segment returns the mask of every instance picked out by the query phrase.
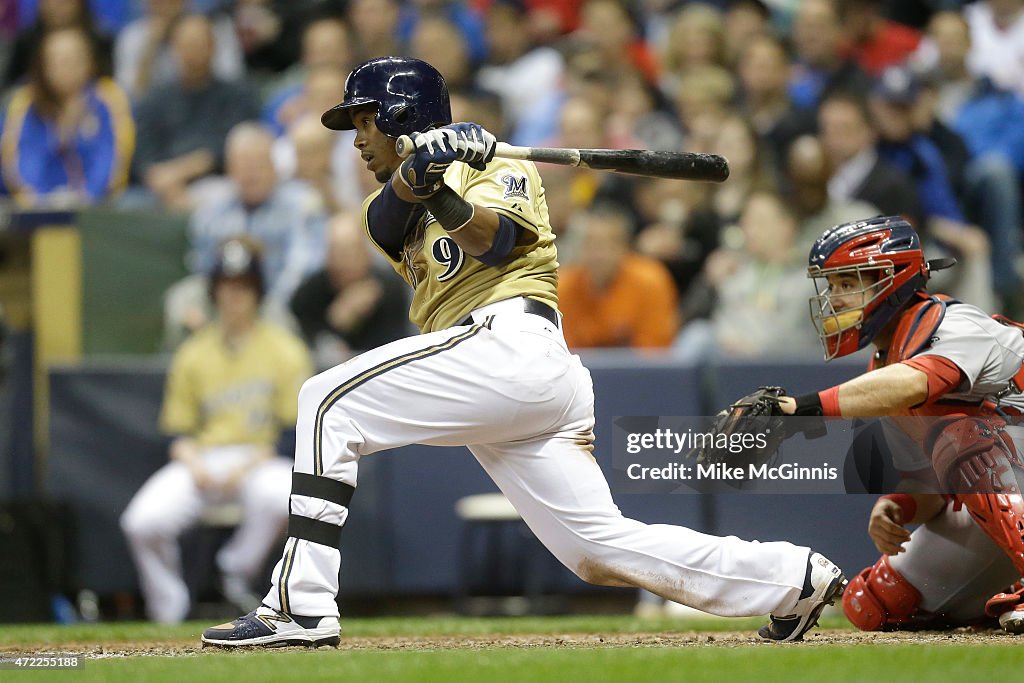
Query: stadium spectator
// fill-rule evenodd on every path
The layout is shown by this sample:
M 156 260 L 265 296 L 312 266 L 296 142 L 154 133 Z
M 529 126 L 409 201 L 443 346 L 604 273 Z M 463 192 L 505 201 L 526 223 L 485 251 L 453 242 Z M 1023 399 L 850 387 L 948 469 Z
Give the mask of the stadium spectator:
M 570 348 L 614 347 L 661 348 L 669 346 L 677 330 L 676 291 L 670 273 L 660 262 L 637 254 L 630 247 L 632 218 L 620 208 L 610 205 L 597 205 L 578 217 L 579 250 L 575 262 L 561 267 L 559 275 L 559 304 L 562 312 L 566 341 Z
M 48 31 L 42 38 L 29 82 L 15 90 L 0 122 L 0 194 L 11 194 L 21 206 L 72 206 L 97 203 L 117 194 L 125 187 L 135 142 L 135 129 L 128 98 L 110 78 L 96 76 L 95 42 L 84 28 L 71 27 Z
M 461 92 L 472 88 L 474 75 L 474 63 L 471 52 L 471 44 L 453 21 L 443 16 L 427 15 L 419 19 L 409 37 L 408 48 L 405 53 L 434 65 L 443 76 L 450 92 Z
M 733 114 L 720 122 L 709 150 L 728 159 L 730 172 L 728 182 L 715 185 L 711 191 L 711 206 L 722 226 L 736 223 L 750 194 L 756 190 L 774 190 L 777 184 L 765 157 L 765 153 L 755 130 L 750 122 L 742 116 Z
M 279 454 L 294 431 L 297 394 L 302 383 L 312 374 L 311 361 L 302 341 L 289 332 L 259 318 L 259 303 L 264 286 L 257 244 L 244 238 L 227 241 L 219 248 L 209 273 L 217 320 L 192 335 L 175 354 L 170 366 L 159 426 L 171 440 L 168 450 L 170 462 L 151 476 L 133 498 L 120 520 L 133 556 L 149 619 L 162 623 L 178 623 L 188 615 L 191 600 L 181 573 L 178 537 L 212 505 L 236 502 L 242 506 L 242 523 L 216 556 L 224 596 L 242 609 L 254 609 L 260 602 L 251 592 L 251 584 L 258 579 L 269 549 L 275 544 L 287 521 L 292 462 Z
M 375 262 L 364 234 L 361 217 L 357 210 L 335 214 L 329 222 L 329 233 L 325 268 L 306 279 L 292 296 L 290 307 L 306 342 L 314 351 L 317 367 L 329 367 L 344 361 L 357 353 L 374 348 L 411 334 L 411 324 L 408 318 L 409 290 L 388 266 Z
M 347 19 L 352 29 L 353 43 L 353 63 L 359 63 L 377 57 L 402 53 L 398 39 L 398 24 L 400 16 L 400 3 L 396 0 L 351 0 L 348 5 Z
M 344 79 L 351 67 L 352 50 L 351 39 L 347 24 L 339 18 L 325 17 L 311 22 L 302 32 L 302 52 L 301 61 L 285 72 L 271 92 L 263 109 L 263 119 L 279 136 L 303 114 L 311 111 L 308 102 L 309 81 L 315 71 L 332 69 L 341 73 L 342 88 L 335 91 L 334 97 L 343 90 Z
M 771 34 L 771 11 L 764 0 L 728 0 L 723 19 L 726 56 L 726 64 L 735 67 L 739 62 L 740 56 L 749 44 L 759 37 Z
M 723 18 L 719 10 L 706 4 L 695 3 L 685 5 L 670 18 L 671 24 L 667 34 L 665 44 L 661 47 L 660 66 L 660 88 L 671 97 L 678 93 L 679 79 L 689 68 L 704 66 L 726 66 L 726 49 Z
M 459 35 L 453 42 L 465 44 L 467 60 L 469 64 L 477 64 L 484 60 L 487 52 L 486 33 L 483 20 L 479 13 L 464 0 L 413 0 L 400 4 L 400 12 L 397 25 L 397 37 L 400 44 L 411 45 L 416 41 L 414 37 L 423 21 L 428 18 L 439 19 L 453 26 Z M 443 69 L 438 68 L 447 80 L 448 75 Z
M 937 48 L 937 65 L 926 74 L 925 81 L 937 89 L 936 116 L 963 138 L 971 155 L 975 157 L 996 154 L 1005 156 L 1024 177 L 1024 128 L 1016 124 L 1024 118 L 1024 98 L 1011 91 L 1000 89 L 989 78 L 973 76 L 968 70 L 967 57 L 970 47 L 970 35 L 966 23 L 960 14 L 952 12 L 940 12 L 933 17 L 928 26 L 928 35 Z
M 858 199 L 833 198 L 829 192 L 830 166 L 822 142 L 815 136 L 807 135 L 799 138 L 792 144 L 787 157 L 786 183 L 792 204 L 792 210 L 799 222 L 797 244 L 807 244 L 802 238 L 808 235 L 820 234 L 827 227 L 878 214 L 878 208 Z
M 41 47 L 42 39 L 48 32 L 59 29 L 77 27 L 83 30 L 93 43 L 94 66 L 98 76 L 110 76 L 113 41 L 98 28 L 87 0 L 39 0 L 36 22 L 17 33 L 11 45 L 4 78 L 2 82 L 4 88 L 20 82 L 28 76 L 34 55 Z
M 650 83 L 657 83 L 658 77 L 657 63 L 654 56 L 639 34 L 637 23 L 631 11 L 631 6 L 621 0 L 585 0 L 580 11 L 580 25 L 572 35 L 571 39 L 593 46 L 597 63 L 595 67 L 607 74 L 614 75 L 622 71 L 636 70 Z
M 334 172 L 335 161 L 339 160 L 338 147 L 346 143 L 350 146 L 351 140 L 338 139 L 334 132 L 324 127 L 316 117 L 305 116 L 291 126 L 285 136 L 276 140 L 274 146 L 274 162 L 280 177 L 284 179 L 295 179 L 305 183 L 316 191 L 327 213 L 332 213 L 347 207 L 358 206 L 359 202 L 356 195 L 360 189 L 358 183 L 348 182 L 353 179 Z M 352 164 L 346 164 L 343 170 L 348 170 Z
M 924 216 L 922 231 L 925 243 L 935 256 L 955 255 L 960 261 L 961 267 L 936 273 L 938 285 L 965 301 L 989 310 L 995 308 L 989 242 L 983 229 L 967 223 L 951 184 L 942 154 L 933 142 L 915 128 L 915 112 L 916 96 L 906 87 L 909 77 L 905 70 L 895 66 L 885 71 L 869 100 L 872 119 L 881 140 L 877 147 L 880 158 L 911 176 Z M 941 247 L 942 253 L 935 253 L 936 247 Z
M 740 86 L 740 108 L 752 122 L 766 148 L 777 175 L 784 171 L 787 151 L 794 140 L 801 135 L 813 133 L 815 126 L 813 112 L 795 107 L 789 95 L 788 86 L 791 70 L 789 56 L 782 41 L 770 35 L 757 35 L 746 44 L 739 54 L 737 69 Z
M 937 66 L 930 73 L 937 89 L 936 115 L 961 135 L 974 159 L 964 171 L 969 182 L 979 174 L 990 175 L 995 171 L 996 190 L 1006 197 L 1020 196 L 1017 179 L 1012 179 L 1006 171 L 1006 163 L 1011 164 L 1018 178 L 1024 177 L 1024 130 L 1019 123 L 1024 117 L 1024 100 L 1014 92 L 1000 89 L 987 77 L 976 78 L 968 71 L 967 58 L 970 48 L 969 30 L 961 15 L 951 12 L 940 12 L 933 17 L 928 27 L 928 35 L 937 49 Z M 1019 318 L 1020 302 L 1012 284 L 1018 275 L 1014 261 L 1020 250 L 1020 223 L 1016 229 L 1000 234 L 993 233 L 993 261 L 994 275 L 1005 305 L 1009 305 L 1011 315 Z M 995 211 L 1014 207 L 1014 202 L 1003 199 L 989 205 L 974 203 L 974 210 Z M 976 213 L 983 224 L 988 221 Z M 1007 238 L 1002 246 L 997 241 Z
M 878 76 L 886 67 L 901 64 L 916 50 L 921 40 L 921 33 L 912 27 L 891 20 L 886 17 L 884 11 L 889 3 L 884 0 L 838 0 L 839 15 L 847 35 L 849 52 L 864 72 L 871 76 Z
M 526 21 L 526 7 L 520 0 L 495 0 L 485 15 L 488 42 L 490 47 L 487 59 L 478 71 L 476 81 L 479 86 L 500 96 L 511 144 L 535 146 L 553 135 L 551 109 L 561 103 L 565 67 L 564 60 L 560 53 L 552 47 L 536 45 L 523 26 Z
M 128 24 L 117 36 L 114 55 L 115 78 L 136 102 L 152 88 L 173 84 L 182 77 L 181 71 L 188 68 L 182 63 L 183 57 L 174 45 L 175 26 L 185 18 L 188 5 L 188 0 L 146 0 L 145 15 Z M 228 17 L 222 16 L 210 25 L 212 37 L 210 61 L 213 75 L 220 80 L 232 81 L 244 76 L 244 61 L 233 23 Z
M 1004 305 L 1020 300 L 1020 279 L 1016 271 L 1016 262 L 1021 255 L 1022 205 L 1020 180 L 1003 147 L 994 141 L 989 152 L 972 155 L 963 137 L 937 117 L 938 85 L 934 78 L 920 79 L 911 72 L 911 87 L 919 80 L 920 84 L 913 113 L 915 129 L 926 136 L 938 149 L 950 173 L 950 180 L 967 221 L 977 224 L 984 230 L 992 245 L 991 260 L 993 283 Z M 1007 130 L 1009 144 L 1015 137 L 1024 142 L 1024 136 L 1018 130 Z M 1024 103 L 1013 111 L 1001 112 L 1010 115 L 1024 113 Z M 1016 99 L 1013 94 L 1006 92 L 1004 97 Z M 968 123 L 977 123 L 980 129 L 982 121 Z
M 627 72 L 619 75 L 614 86 L 617 95 L 611 99 L 611 108 L 606 126 L 610 145 L 614 148 L 634 148 L 656 150 L 679 150 L 683 144 L 683 137 L 677 118 L 671 110 L 671 106 L 657 87 L 647 81 L 637 72 Z
M 736 89 L 735 79 L 729 71 L 721 67 L 704 66 L 689 69 L 680 80 L 678 93 L 675 99 L 675 108 L 687 138 L 687 147 L 693 151 L 711 152 L 720 123 L 732 113 Z
M 1024 48 L 1024 0 L 981 0 L 964 6 L 963 13 L 970 28 L 971 48 L 968 57 L 968 66 L 975 75 L 988 77 L 999 89 L 1009 90 L 1024 97 Z
M 218 245 L 228 238 L 240 235 L 248 235 L 260 241 L 264 248 L 262 261 L 266 295 L 263 302 L 264 316 L 279 322 L 288 322 L 288 302 L 301 281 L 322 267 L 326 242 L 323 206 L 316 192 L 306 184 L 298 181 L 279 181 L 272 162 L 273 135 L 259 124 L 246 122 L 231 129 L 226 144 L 226 168 L 230 184 L 229 194 L 198 206 L 190 220 L 188 265 L 193 274 L 173 287 L 167 298 L 168 340 L 171 345 L 181 336 L 182 329 L 192 331 L 205 324 L 210 318 L 203 293 L 208 286 L 203 274 L 210 272 L 217 257 Z
M 879 157 L 876 147 L 878 139 L 865 99 L 837 92 L 822 102 L 818 115 L 819 134 L 831 174 L 828 180 L 828 195 L 838 201 L 860 200 L 875 206 L 884 215 L 901 215 L 914 225 L 923 226 L 924 217 L 913 181 L 904 171 L 889 164 Z
M 235 0 L 231 9 L 231 14 L 247 69 L 251 73 L 277 73 L 286 69 L 299 59 L 301 39 L 303 28 L 321 4 L 321 0 Z
M 319 106 L 325 100 L 337 97 L 337 92 L 343 91 L 347 69 L 334 64 L 326 63 L 305 68 L 301 78 L 294 86 L 289 86 L 275 95 L 264 109 L 262 120 L 278 136 L 283 135 L 290 126 L 305 116 L 312 115 L 319 117 L 319 113 L 314 107 Z
M 811 290 L 803 263 L 803 255 L 796 246 L 797 219 L 780 196 L 770 191 L 755 191 L 748 199 L 739 220 L 743 238 L 741 247 L 720 249 L 708 256 L 704 271 L 705 287 L 696 289 L 693 294 L 714 299 L 710 321 L 694 321 L 684 327 L 675 343 L 675 348 L 680 357 L 691 360 L 704 360 L 715 355 L 737 358 L 793 356 L 805 358 L 814 353 L 818 345 L 816 336 L 808 327 L 806 298 L 799 293 Z
M 222 168 L 224 141 L 228 131 L 240 122 L 257 118 L 259 109 L 255 94 L 244 85 L 220 80 L 214 73 L 214 32 L 209 20 L 200 15 L 190 15 L 176 21 L 171 38 L 181 68 L 177 80 L 152 90 L 137 108 L 138 135 L 135 174 L 165 207 L 186 211 L 195 203 L 189 192 L 189 184 Z
M 669 269 L 680 295 L 680 313 L 683 323 L 701 317 L 706 317 L 710 312 L 709 302 L 696 301 L 687 294 L 703 269 L 705 258 L 719 246 L 721 227 L 717 214 L 708 207 L 709 187 L 702 183 L 680 183 L 672 179 L 644 178 L 637 183 L 634 192 L 634 205 L 641 219 L 642 227 L 635 240 L 635 247 L 640 254 L 658 259 Z
M 792 29 L 792 39 L 797 57 L 790 84 L 790 96 L 799 108 L 816 110 L 822 99 L 833 92 L 844 91 L 865 94 L 871 89 L 871 80 L 852 59 L 844 55 L 843 46 L 844 35 L 843 26 L 836 7 L 832 0 L 803 0 L 797 10 Z

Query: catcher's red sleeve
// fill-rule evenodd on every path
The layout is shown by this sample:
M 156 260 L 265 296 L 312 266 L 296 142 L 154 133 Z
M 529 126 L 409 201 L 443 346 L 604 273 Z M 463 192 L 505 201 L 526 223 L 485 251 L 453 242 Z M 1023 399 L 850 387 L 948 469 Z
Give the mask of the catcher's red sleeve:
M 902 361 L 902 363 L 918 370 L 926 374 L 928 385 L 928 396 L 922 403 L 930 402 L 956 388 L 962 382 L 962 373 L 959 367 L 950 360 L 940 356 L 932 355 L 925 355 Z

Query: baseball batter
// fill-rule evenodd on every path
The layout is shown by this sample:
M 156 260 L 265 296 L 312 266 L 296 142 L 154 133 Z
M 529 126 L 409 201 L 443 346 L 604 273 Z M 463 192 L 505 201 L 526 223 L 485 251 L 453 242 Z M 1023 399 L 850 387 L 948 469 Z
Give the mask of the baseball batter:
M 263 290 L 263 275 L 257 246 L 248 237 L 229 240 L 218 249 L 216 263 L 209 277 L 218 320 L 197 332 L 178 349 L 171 363 L 160 420 L 162 430 L 171 436 L 170 461 L 145 482 L 122 515 L 121 523 L 134 558 L 149 618 L 164 623 L 181 622 L 187 615 L 191 601 L 180 568 L 178 538 L 209 506 L 233 502 L 241 504 L 243 521 L 216 557 L 226 597 L 237 603 L 253 602 L 251 587 L 286 522 L 291 461 L 277 455 L 275 447 L 282 430 L 290 430 L 295 418 L 295 391 L 313 373 L 309 355 L 302 341 L 288 331 L 259 319 L 259 305 Z
M 410 316 L 424 334 L 390 343 L 312 378 L 300 390 L 289 535 L 263 606 L 233 622 L 205 630 L 203 643 L 224 646 L 338 643 L 339 537 L 356 484 L 361 457 L 409 444 L 466 445 L 537 536 L 559 560 L 586 581 L 602 585 L 642 587 L 670 599 L 719 615 L 775 615 L 766 637 L 777 640 L 799 639 L 846 583 L 839 569 L 822 556 L 785 542 L 761 543 L 709 536 L 678 526 L 648 525 L 623 517 L 613 502 L 605 478 L 593 457 L 594 397 L 590 374 L 564 344 L 557 306 L 557 261 L 541 180 L 532 163 L 492 159 L 496 138 L 472 122 L 452 124 L 446 84 L 435 68 L 419 60 L 387 56 L 361 64 L 348 76 L 343 102 L 322 116 L 328 128 L 356 130 L 355 147 L 383 187 L 365 200 L 364 213 L 368 238 L 415 291 Z M 404 161 L 395 152 L 396 138 L 412 134 L 416 151 Z
M 848 618 L 861 629 L 968 624 L 984 618 L 986 611 L 1009 632 L 1024 632 L 1021 592 L 1000 593 L 1024 575 L 1024 505 L 1013 471 L 1024 448 L 1023 428 L 1005 424 L 1024 413 L 1024 337 L 1019 326 L 991 317 L 976 307 L 924 291 L 931 270 L 950 264 L 924 261 L 918 236 L 902 217 L 884 217 L 837 226 L 825 232 L 810 249 L 809 276 L 815 279 L 818 293 L 810 305 L 828 359 L 846 355 L 873 343 L 877 349 L 867 374 L 815 394 L 782 399 L 782 412 L 847 417 L 898 416 L 885 425 L 894 443 L 895 466 L 904 473 L 903 492 L 881 497 L 872 510 L 868 532 L 883 556 L 851 581 L 842 601 Z M 956 492 L 947 497 L 926 491 Z M 911 534 L 907 524 L 922 524 Z

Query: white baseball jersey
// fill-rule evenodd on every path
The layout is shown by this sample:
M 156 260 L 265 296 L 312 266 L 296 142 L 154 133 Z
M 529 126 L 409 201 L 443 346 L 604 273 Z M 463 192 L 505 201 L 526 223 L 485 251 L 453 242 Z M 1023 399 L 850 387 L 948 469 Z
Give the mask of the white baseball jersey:
M 623 517 L 613 501 L 603 472 L 593 458 L 594 398 L 590 374 L 567 348 L 558 325 L 544 316 L 526 312 L 526 296 L 555 308 L 555 251 L 540 179 L 532 163 L 495 160 L 481 173 L 455 162 L 445 180 L 465 197 L 510 217 L 525 229 L 507 264 L 491 268 L 464 254 L 438 223 L 424 218 L 407 235 L 402 255 L 391 264 L 415 289 L 412 318 L 426 333 L 371 350 L 306 382 L 299 393 L 296 453 L 288 539 L 264 604 L 301 616 L 337 616 L 340 557 L 338 542 L 356 484 L 360 458 L 409 444 L 466 445 L 547 549 L 583 579 L 605 585 L 636 586 L 708 612 L 730 616 L 792 613 L 804 583 L 810 550 L 784 542 L 759 543 L 705 535 L 680 526 L 649 525 Z M 458 324 L 470 313 L 473 324 Z

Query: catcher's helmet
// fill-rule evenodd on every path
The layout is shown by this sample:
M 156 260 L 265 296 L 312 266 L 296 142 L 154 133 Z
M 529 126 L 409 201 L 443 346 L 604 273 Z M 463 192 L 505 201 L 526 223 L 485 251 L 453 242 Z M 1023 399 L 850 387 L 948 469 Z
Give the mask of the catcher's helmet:
M 437 126 L 450 124 L 452 120 L 448 90 L 442 75 L 431 65 L 419 59 L 392 56 L 373 59 L 359 65 L 347 77 L 343 101 L 322 115 L 322 123 L 328 128 L 336 130 L 349 130 L 354 128 L 351 118 L 351 108 L 372 105 L 377 107 L 376 122 L 377 128 L 388 136 L 396 138 L 401 135 L 424 131 Z
M 915 292 L 923 290 L 929 275 L 929 268 L 924 259 L 919 237 L 909 223 L 899 216 L 889 216 L 842 224 L 829 229 L 813 243 L 809 256 L 808 277 L 814 280 L 817 295 L 810 300 L 811 316 L 825 350 L 825 360 L 850 354 L 868 345 L 893 317 L 913 300 Z M 827 277 L 838 275 L 851 275 L 857 278 L 857 287 L 834 293 Z M 835 301 L 842 294 L 842 303 Z
M 225 278 L 247 278 L 253 282 L 261 299 L 265 291 L 265 284 L 262 260 L 262 249 L 259 242 L 246 236 L 241 236 L 228 239 L 219 246 L 216 259 L 209 277 L 211 298 L 218 282 Z

